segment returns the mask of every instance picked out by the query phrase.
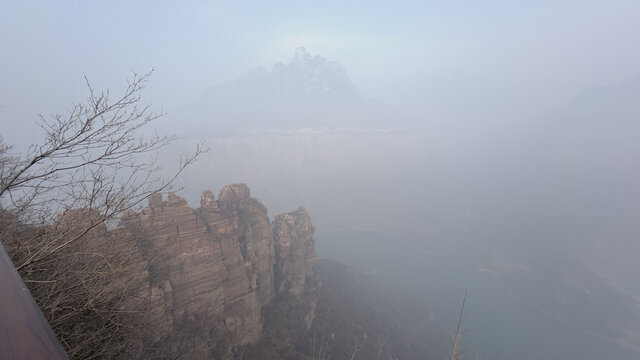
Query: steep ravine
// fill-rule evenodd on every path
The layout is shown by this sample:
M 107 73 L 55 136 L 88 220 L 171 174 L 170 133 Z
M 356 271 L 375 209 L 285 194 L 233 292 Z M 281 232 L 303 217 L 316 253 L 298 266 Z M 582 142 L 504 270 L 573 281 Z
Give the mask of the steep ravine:
M 146 341 L 151 352 L 147 357 L 200 359 L 294 359 L 307 360 L 324 358 L 385 359 L 440 359 L 446 356 L 449 339 L 429 326 L 430 312 L 424 305 L 408 306 L 406 298 L 382 288 L 363 274 L 342 264 L 317 260 L 313 235 L 316 228 L 304 208 L 278 215 L 271 222 L 264 206 L 250 195 L 249 189 L 244 183 L 224 186 L 217 196 L 208 190 L 202 192 L 200 208 L 192 209 L 185 200 L 172 193 L 165 199 L 159 194 L 152 196 L 147 207 L 138 212 L 130 212 L 123 217 L 118 230 L 134 234 L 148 274 L 148 286 L 141 290 L 139 297 L 151 312 L 150 326 L 156 337 Z

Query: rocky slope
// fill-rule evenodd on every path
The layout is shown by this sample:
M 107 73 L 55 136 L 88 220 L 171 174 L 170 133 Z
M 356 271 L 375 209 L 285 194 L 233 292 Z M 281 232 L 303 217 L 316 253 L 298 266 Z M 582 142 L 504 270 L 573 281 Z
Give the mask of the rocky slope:
M 388 359 L 441 359 L 449 342 L 430 329 L 424 317 L 431 313 L 422 306 L 411 306 L 368 282 L 365 277 L 350 272 L 346 266 L 338 263 L 317 262 L 313 235 L 315 227 L 304 208 L 278 215 L 271 222 L 264 206 L 250 195 L 248 187 L 242 184 L 224 186 L 217 196 L 207 190 L 202 193 L 200 207 L 191 209 L 186 201 L 172 193 L 165 199 L 159 194 L 150 197 L 148 206 L 140 211 L 127 213 L 114 233 L 127 234 L 135 239 L 141 260 L 140 273 L 149 278 L 129 307 L 143 310 L 146 303 L 149 314 L 148 329 L 152 330 L 154 339 L 148 339 L 142 358 L 236 359 L 308 360 L 321 358 Z
M 421 302 L 382 287 L 370 277 L 339 262 L 320 259 L 314 266 L 314 271 L 322 286 L 315 289 L 307 289 L 297 298 L 277 296 L 265 309 L 263 315 L 264 320 L 263 335 L 257 343 L 247 346 L 236 359 L 251 360 L 268 360 L 355 359 L 361 360 L 372 359 L 441 360 L 446 359 L 451 341 L 449 335 L 430 327 L 430 310 Z M 315 316 L 310 322 L 307 316 L 311 310 Z
M 158 338 L 177 339 L 176 333 L 192 333 L 196 340 L 192 341 L 189 350 L 202 357 L 212 357 L 214 351 L 226 358 L 234 346 L 256 342 L 261 337 L 263 308 L 276 295 L 300 295 L 312 273 L 312 266 L 316 258 L 312 236 L 314 227 L 304 208 L 277 216 L 273 224 L 269 220 L 266 208 L 250 195 L 249 188 L 243 184 L 225 186 L 216 198 L 211 191 L 203 191 L 200 209 L 191 209 L 186 201 L 171 192 L 165 201 L 159 193 L 151 197 L 148 206 L 139 213 L 128 213 L 119 226 L 139 235 L 140 248 L 148 262 L 149 284 L 148 292 L 153 316 L 152 323 L 158 330 Z

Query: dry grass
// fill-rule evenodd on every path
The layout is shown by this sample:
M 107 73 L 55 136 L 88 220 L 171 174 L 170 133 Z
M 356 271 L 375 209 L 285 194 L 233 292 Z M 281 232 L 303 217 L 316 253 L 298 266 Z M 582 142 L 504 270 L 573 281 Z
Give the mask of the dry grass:
M 459 319 L 454 337 L 454 341 L 450 359 L 453 360 L 457 360 L 461 359 L 464 354 L 461 350 L 460 345 L 463 328 L 463 324 L 464 308 L 466 300 L 467 294 L 466 290 L 465 293 L 462 304 L 461 309 L 459 316 Z

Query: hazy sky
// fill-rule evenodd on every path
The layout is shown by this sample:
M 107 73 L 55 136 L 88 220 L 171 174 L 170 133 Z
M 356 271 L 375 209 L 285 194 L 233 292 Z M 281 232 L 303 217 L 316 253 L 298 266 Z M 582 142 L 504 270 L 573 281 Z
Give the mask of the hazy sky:
M 506 88 L 520 89 L 524 94 L 555 93 L 565 96 L 599 84 L 617 83 L 637 78 L 640 73 L 640 0 L 495 1 L 276 1 L 111 1 L 5 1 L 0 4 L 0 123 L 5 137 L 11 136 L 10 124 L 33 121 L 35 113 L 65 112 L 71 102 L 84 99 L 86 92 L 82 76 L 86 75 L 99 88 L 121 89 L 131 70 L 143 72 L 151 68 L 156 70 L 144 98 L 157 106 L 169 110 L 191 101 L 208 86 L 233 78 L 259 65 L 269 66 L 279 61 L 288 62 L 296 46 L 305 46 L 312 52 L 342 63 L 365 95 L 376 97 L 397 79 L 447 69 L 479 75 Z

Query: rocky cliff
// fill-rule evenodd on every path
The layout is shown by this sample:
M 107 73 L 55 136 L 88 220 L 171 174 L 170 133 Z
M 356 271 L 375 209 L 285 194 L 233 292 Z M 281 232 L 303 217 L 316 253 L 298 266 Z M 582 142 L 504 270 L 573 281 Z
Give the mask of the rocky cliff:
M 38 270 L 38 281 L 29 288 L 71 358 L 267 360 L 359 359 L 384 359 L 437 360 L 447 358 L 440 349 L 448 344 L 427 327 L 429 311 L 422 306 L 409 306 L 375 284 L 370 277 L 339 263 L 316 260 L 313 236 L 315 228 L 304 208 L 276 216 L 271 222 L 264 206 L 251 196 L 246 184 L 225 186 L 216 197 L 210 190 L 202 193 L 200 207 L 195 210 L 175 194 L 151 196 L 147 208 L 124 214 L 118 226 L 113 228 L 101 222 L 100 214 L 90 209 L 74 209 L 61 214 L 53 227 L 25 227 L 26 234 L 12 234 L 4 244 L 15 250 L 19 240 L 36 232 L 46 233 L 46 238 L 81 239 L 60 250 L 57 257 Z M 15 218 L 0 213 L 0 223 L 16 222 Z M 62 294 L 51 300 L 51 294 Z
M 308 278 L 312 276 L 311 268 L 316 259 L 313 237 L 314 227 L 304 208 L 278 216 L 270 223 L 266 208 L 250 195 L 249 188 L 243 184 L 225 186 L 216 197 L 209 189 L 202 193 L 200 208 L 194 210 L 182 199 L 171 192 L 165 201 L 159 193 L 151 197 L 148 206 L 138 213 L 128 213 L 119 226 L 139 235 L 140 248 L 148 261 L 149 285 L 148 291 L 153 315 L 152 325 L 159 329 L 159 337 L 174 338 L 176 332 L 184 332 L 185 326 L 197 326 L 197 333 L 206 333 L 208 342 L 214 342 L 216 351 L 220 351 L 222 342 L 228 350 L 234 346 L 256 342 L 261 336 L 263 307 L 277 295 L 299 296 L 303 291 Z M 194 341 L 194 345 L 201 356 L 209 357 L 212 346 L 205 341 Z

